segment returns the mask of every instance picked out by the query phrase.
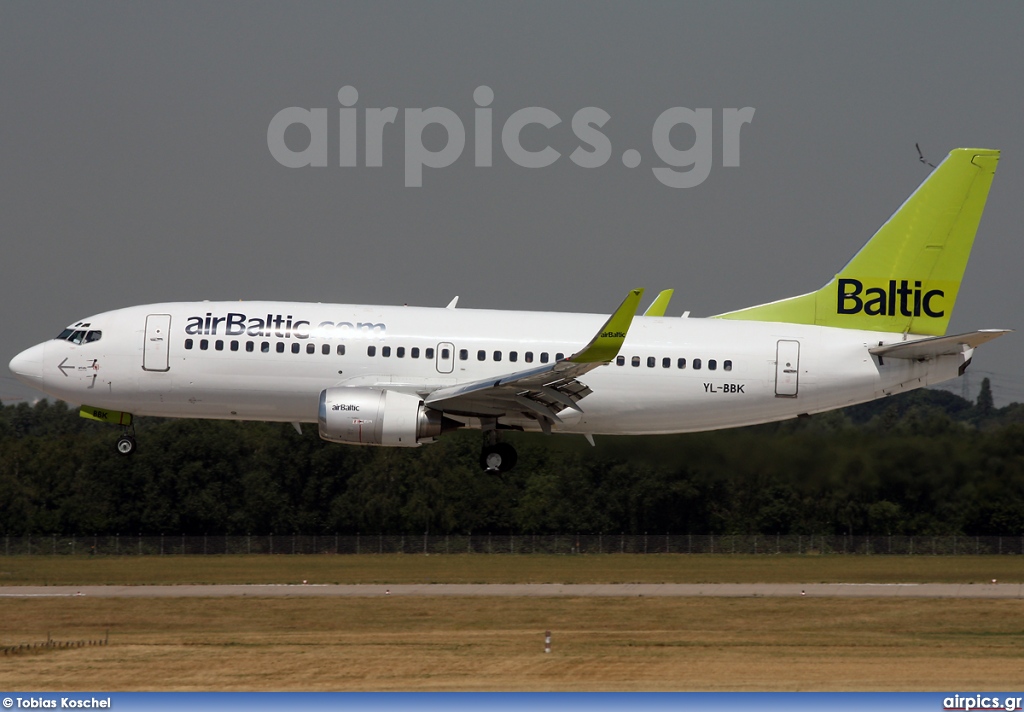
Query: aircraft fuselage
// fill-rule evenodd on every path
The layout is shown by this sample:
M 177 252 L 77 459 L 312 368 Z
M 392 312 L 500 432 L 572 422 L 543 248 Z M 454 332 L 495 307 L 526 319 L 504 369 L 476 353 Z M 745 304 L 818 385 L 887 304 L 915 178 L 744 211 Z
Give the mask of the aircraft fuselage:
M 70 402 L 152 416 L 316 423 L 320 391 L 333 387 L 371 387 L 427 394 L 434 389 L 524 370 L 577 352 L 607 317 L 591 314 L 266 302 L 179 302 L 125 308 L 86 318 L 68 330 L 102 334 L 90 343 L 55 338 L 17 356 L 11 368 L 40 390 Z M 574 409 L 563 409 L 553 431 L 592 434 L 652 434 L 706 430 L 769 422 L 845 406 L 954 378 L 971 351 L 923 362 L 872 357 L 868 349 L 892 338 L 891 334 L 795 324 L 636 316 L 616 360 L 580 378 L 593 391 Z M 532 431 L 541 429 L 534 418 L 495 413 L 506 424 Z M 469 427 L 480 427 L 477 417 L 462 417 Z

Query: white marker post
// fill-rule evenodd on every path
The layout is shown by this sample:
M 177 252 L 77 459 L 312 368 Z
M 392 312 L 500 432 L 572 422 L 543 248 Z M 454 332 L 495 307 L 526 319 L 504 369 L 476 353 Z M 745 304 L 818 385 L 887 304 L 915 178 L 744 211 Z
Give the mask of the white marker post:
M 544 653 L 551 653 L 551 631 L 545 631 L 545 646 Z

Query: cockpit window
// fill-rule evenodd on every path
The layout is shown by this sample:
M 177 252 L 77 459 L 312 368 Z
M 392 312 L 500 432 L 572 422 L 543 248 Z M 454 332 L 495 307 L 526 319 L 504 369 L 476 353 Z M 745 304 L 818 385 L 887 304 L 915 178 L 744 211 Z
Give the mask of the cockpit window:
M 89 343 L 99 341 L 102 336 L 102 331 L 94 330 L 89 331 L 83 330 L 69 329 L 62 330 L 62 333 L 55 339 L 68 341 L 75 344 Z

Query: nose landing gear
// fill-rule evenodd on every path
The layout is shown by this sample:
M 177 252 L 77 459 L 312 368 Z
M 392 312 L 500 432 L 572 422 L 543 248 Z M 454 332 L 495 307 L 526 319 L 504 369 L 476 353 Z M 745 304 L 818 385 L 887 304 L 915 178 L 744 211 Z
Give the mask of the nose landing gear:
M 120 438 L 117 440 L 116 447 L 118 453 L 125 456 L 131 455 L 135 453 L 137 446 L 135 435 L 134 423 L 130 426 L 126 426 Z
M 134 416 L 130 413 L 86 405 L 82 405 L 79 411 L 80 416 L 90 420 L 121 425 L 122 433 L 116 444 L 116 449 L 119 454 L 127 456 L 133 454 L 136 448 Z
M 135 438 L 129 435 L 124 435 L 118 439 L 116 446 L 118 453 L 122 455 L 130 455 L 134 453 L 137 447 Z

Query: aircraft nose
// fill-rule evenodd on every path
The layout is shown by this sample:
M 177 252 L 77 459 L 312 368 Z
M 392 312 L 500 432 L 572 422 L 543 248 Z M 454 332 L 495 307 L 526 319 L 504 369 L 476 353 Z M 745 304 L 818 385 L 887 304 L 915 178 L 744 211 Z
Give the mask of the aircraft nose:
M 39 344 L 20 353 L 9 362 L 9 370 L 21 381 L 29 385 L 36 386 L 42 378 L 42 372 L 45 344 Z

